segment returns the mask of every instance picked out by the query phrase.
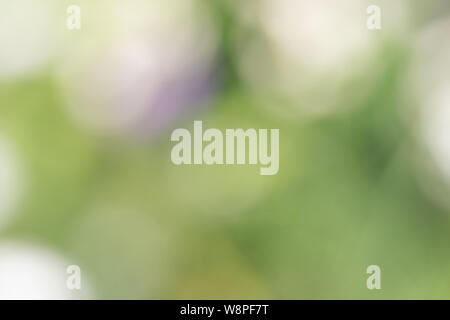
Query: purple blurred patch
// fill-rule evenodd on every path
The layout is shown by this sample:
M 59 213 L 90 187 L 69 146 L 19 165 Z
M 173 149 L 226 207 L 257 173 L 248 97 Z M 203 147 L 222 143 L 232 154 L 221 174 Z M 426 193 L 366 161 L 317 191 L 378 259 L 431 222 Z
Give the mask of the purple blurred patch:
M 212 68 L 201 66 L 193 66 L 186 72 L 180 73 L 175 77 L 161 84 L 156 93 L 148 96 L 148 104 L 149 106 L 144 117 L 138 126 L 140 134 L 147 136 L 153 136 L 159 133 L 181 118 L 186 116 L 191 113 L 197 113 L 204 109 L 208 108 L 208 102 L 212 99 L 220 85 L 220 69 L 216 63 Z

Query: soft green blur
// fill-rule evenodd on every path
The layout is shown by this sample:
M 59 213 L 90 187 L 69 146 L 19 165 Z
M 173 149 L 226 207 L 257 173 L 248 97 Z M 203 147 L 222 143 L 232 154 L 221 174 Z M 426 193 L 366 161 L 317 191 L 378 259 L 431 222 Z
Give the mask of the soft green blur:
M 57 47 L 47 60 L 31 71 L 0 78 L 0 134 L 14 149 L 23 179 L 20 195 L 7 224 L 0 229 L 0 241 L 25 241 L 56 251 L 70 263 L 81 266 L 83 278 L 92 289 L 91 298 L 160 299 L 345 299 L 450 298 L 450 208 L 445 202 L 448 184 L 420 136 L 419 104 L 410 85 L 415 64 L 416 42 L 426 28 L 441 19 L 450 19 L 450 5 L 435 0 L 420 4 L 410 1 L 403 2 L 408 9 L 402 27 L 396 28 L 401 19 L 392 18 L 386 1 L 367 1 L 382 6 L 383 28 L 378 31 L 365 30 L 366 11 L 362 9 L 360 18 L 370 43 L 353 61 L 339 67 L 302 65 L 302 57 L 284 54 L 280 42 L 272 41 L 263 16 L 254 11 L 259 1 L 240 2 L 223 0 L 199 1 L 192 11 L 207 17 L 199 29 L 208 29 L 210 40 L 193 63 L 207 60 L 215 80 L 209 96 L 185 107 L 154 132 L 134 131 L 133 123 L 124 129 L 85 121 L 75 111 L 89 113 L 100 103 L 103 107 L 111 100 L 91 98 L 105 92 L 89 83 L 89 69 L 108 59 L 102 55 L 117 36 L 127 40 L 133 32 L 134 14 L 148 10 L 145 1 L 77 1 L 81 8 L 82 30 L 66 30 L 67 1 L 29 1 L 33 7 L 45 2 L 54 10 L 55 18 L 49 22 L 52 35 L 38 45 Z M 280 128 L 280 171 L 274 176 L 259 176 L 259 166 L 175 166 L 170 159 L 172 131 L 176 128 L 192 128 L 193 120 L 201 120 L 208 128 Z M 366 268 L 373 264 L 382 267 L 381 290 L 368 290 Z M 111 83 L 117 74 L 102 66 L 94 83 Z M 178 38 L 171 41 L 169 31 L 159 43 L 179 44 L 187 60 L 191 54 Z M 135 102 L 127 93 L 121 105 L 127 111 Z M 161 25 L 150 25 L 148 29 L 137 26 L 139 36 Z M 171 8 L 152 14 L 162 20 Z M 436 51 L 449 39 L 435 39 Z M 331 42 L 325 31 L 315 39 Z M 114 15 L 107 10 L 121 5 Z M 92 96 L 78 95 L 92 89 Z M 173 91 L 167 89 L 161 94 L 171 96 Z M 24 11 L 32 9 L 22 0 Z M 0 10 L 9 4 L 2 0 Z M 7 49 L 0 42 L 0 52 Z M 184 87 L 186 79 L 176 85 Z M 161 79 L 157 72 L 152 79 Z

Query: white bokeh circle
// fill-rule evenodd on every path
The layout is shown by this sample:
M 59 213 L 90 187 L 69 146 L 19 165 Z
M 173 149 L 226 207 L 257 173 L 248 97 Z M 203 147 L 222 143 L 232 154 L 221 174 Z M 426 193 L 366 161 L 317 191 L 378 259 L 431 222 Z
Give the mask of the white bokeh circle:
M 67 268 L 70 264 L 60 255 L 43 247 L 17 242 L 8 242 L 4 243 L 0 243 L 0 300 L 21 299 L 31 300 L 40 299 L 70 299 L 89 298 L 91 294 L 91 289 L 86 285 L 86 281 L 83 277 L 81 290 L 70 290 L 67 286 L 66 282 L 68 277 Z
M 56 49 L 59 43 L 57 35 L 59 31 L 55 22 L 55 2 L 50 0 L 43 0 L 32 2 L 25 0 L 17 0 L 13 1 L 0 1 L 0 41 L 1 45 L 0 56 L 0 80 L 9 80 L 18 78 L 29 74 L 35 72 L 45 65 L 56 53 Z

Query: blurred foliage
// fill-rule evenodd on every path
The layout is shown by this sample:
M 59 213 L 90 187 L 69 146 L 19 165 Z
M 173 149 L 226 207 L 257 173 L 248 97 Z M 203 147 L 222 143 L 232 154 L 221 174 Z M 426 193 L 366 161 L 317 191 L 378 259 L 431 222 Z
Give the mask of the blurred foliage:
M 258 99 L 240 78 L 236 58 L 235 33 L 239 31 L 234 13 L 225 1 L 214 1 L 211 6 L 219 33 L 219 55 L 221 82 L 207 110 L 189 114 L 152 139 L 135 140 L 98 136 L 79 126 L 65 109 L 60 87 L 50 70 L 0 85 L 0 124 L 3 134 L 15 143 L 29 182 L 13 222 L 1 232 L 1 238 L 36 239 L 58 249 L 81 266 L 92 283 L 98 298 L 245 298 L 249 299 L 352 298 L 448 298 L 450 293 L 450 262 L 448 251 L 450 221 L 447 209 L 439 207 L 426 197 L 418 184 L 414 160 L 417 150 L 413 131 L 400 115 L 398 106 L 402 104 L 401 85 L 409 60 L 409 49 L 402 43 L 385 42 L 372 69 L 371 84 L 359 83 L 370 88 L 366 99 L 354 102 L 349 95 L 344 111 L 330 116 L 297 121 L 276 117 L 260 108 Z M 191 127 L 192 121 L 201 118 L 209 128 L 280 128 L 280 172 L 275 176 L 260 176 L 254 166 L 231 167 L 175 166 L 170 162 L 170 133 L 175 127 Z M 372 263 L 382 267 L 382 291 L 370 291 L 365 287 L 366 267 Z

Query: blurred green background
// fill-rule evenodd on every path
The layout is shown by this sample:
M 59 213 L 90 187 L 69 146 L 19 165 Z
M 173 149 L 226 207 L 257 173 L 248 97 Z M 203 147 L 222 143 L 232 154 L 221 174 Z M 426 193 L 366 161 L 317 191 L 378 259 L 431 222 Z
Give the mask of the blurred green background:
M 450 179 L 450 6 L 447 1 L 328 1 L 280 0 L 243 1 L 221 0 L 199 1 L 105 1 L 0 0 L 0 229 L 0 297 L 87 298 L 110 299 L 375 299 L 450 298 L 450 205 L 448 199 Z M 193 120 L 202 120 L 205 128 L 280 128 L 280 170 L 276 176 L 260 176 L 258 166 L 175 166 L 170 159 L 172 130 L 182 127 L 192 130 Z M 81 266 L 83 289 L 74 296 L 60 289 L 51 276 L 64 276 L 69 263 Z M 368 30 L 366 8 L 373 3 L 381 8 L 382 30 Z M 366 268 L 373 264 L 381 267 L 381 290 L 366 289 Z M 81 30 L 68 30 L 66 8 L 73 3 L 81 8 Z M 57 275 L 39 273 L 48 269 L 46 253 L 57 259 Z M 29 283 L 18 281 L 33 272 Z

